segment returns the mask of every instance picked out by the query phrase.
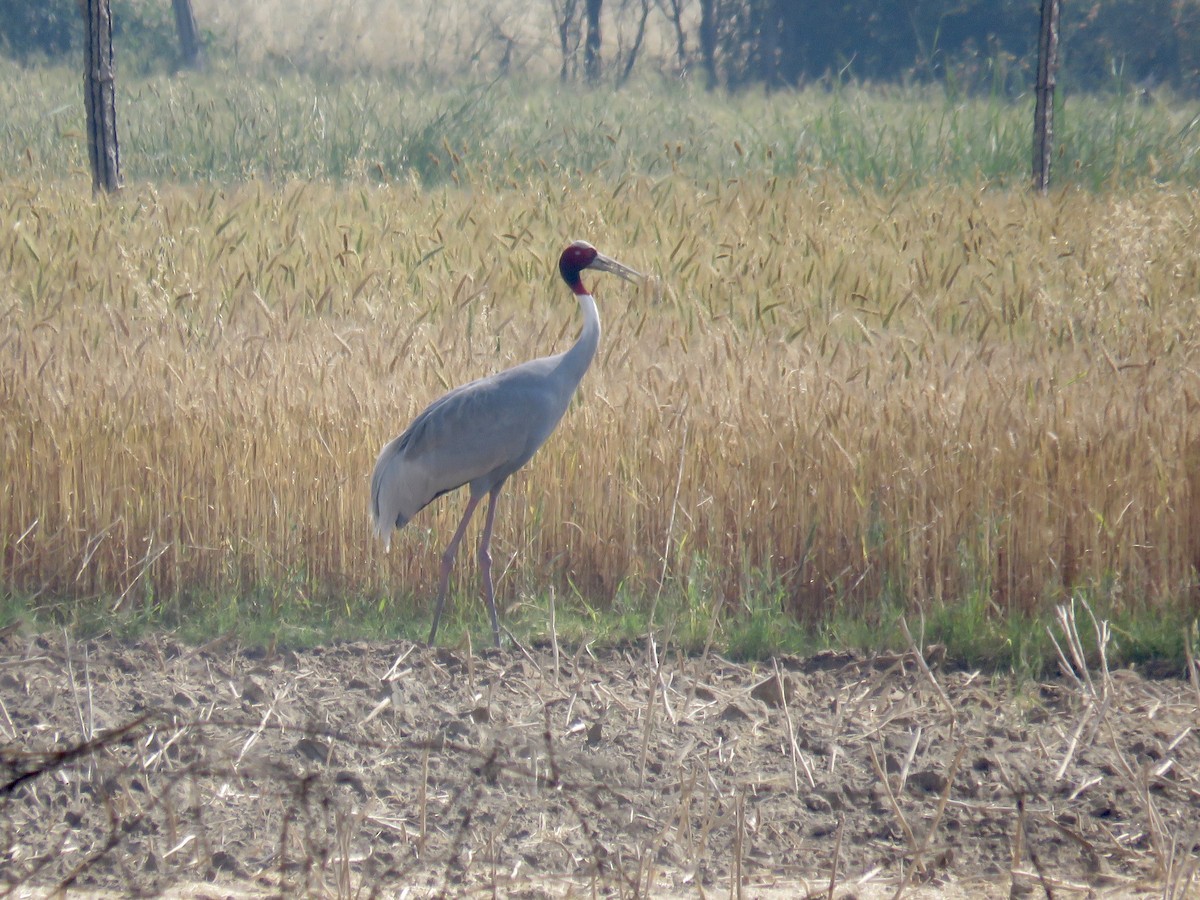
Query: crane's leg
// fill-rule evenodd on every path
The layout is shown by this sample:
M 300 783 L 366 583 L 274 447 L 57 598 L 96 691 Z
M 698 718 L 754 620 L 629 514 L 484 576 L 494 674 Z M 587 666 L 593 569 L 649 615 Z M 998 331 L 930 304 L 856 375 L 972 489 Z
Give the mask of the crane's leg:
M 490 552 L 490 542 L 497 505 L 497 500 L 501 486 L 497 485 L 490 492 L 489 504 L 479 548 L 478 558 L 484 589 L 485 597 L 490 615 L 496 649 L 501 647 L 500 631 L 497 610 L 495 605 L 493 583 L 491 574 L 492 560 Z
M 448 590 L 449 577 L 459 545 L 463 537 L 468 524 L 483 495 L 472 494 L 469 499 L 462 518 L 441 560 L 439 588 L 428 644 L 433 646 Z

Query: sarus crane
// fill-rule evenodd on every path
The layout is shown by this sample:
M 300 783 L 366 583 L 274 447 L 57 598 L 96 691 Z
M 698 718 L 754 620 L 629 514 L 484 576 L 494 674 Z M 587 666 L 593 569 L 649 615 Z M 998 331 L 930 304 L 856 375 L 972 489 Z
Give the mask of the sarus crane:
M 536 359 L 455 388 L 432 403 L 404 431 L 381 450 L 372 475 L 370 509 L 376 534 L 390 547 L 392 528 L 401 529 L 416 513 L 441 495 L 466 485 L 470 494 L 462 517 L 441 559 L 439 587 L 428 644 L 434 643 L 447 594 L 449 578 L 459 545 L 476 508 L 485 495 L 490 499 L 478 551 L 478 561 L 496 647 L 500 647 L 500 631 L 491 572 L 492 561 L 489 548 L 499 493 L 507 478 L 527 463 L 556 427 L 595 355 L 601 331 L 596 303 L 580 278 L 584 269 L 612 273 L 632 282 L 643 278 L 640 273 L 604 255 L 586 241 L 574 241 L 561 254 L 558 271 L 579 302 L 584 321 L 577 342 L 563 353 Z

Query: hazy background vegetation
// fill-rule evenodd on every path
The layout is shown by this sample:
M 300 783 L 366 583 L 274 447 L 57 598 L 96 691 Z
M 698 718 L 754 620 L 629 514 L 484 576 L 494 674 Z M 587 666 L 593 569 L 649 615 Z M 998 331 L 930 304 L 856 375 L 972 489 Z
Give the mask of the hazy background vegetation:
M 925 0 L 811 3 L 788 0 L 602 0 L 602 54 L 608 81 L 622 81 L 635 71 L 699 77 L 708 87 L 801 86 L 817 81 L 938 82 L 969 90 L 1027 91 L 1035 64 L 1039 0 Z M 428 76 L 583 75 L 586 0 L 502 0 L 488 4 L 434 3 L 423 0 L 322 0 L 301 4 L 236 0 L 194 0 L 194 10 L 211 46 L 242 64 L 269 62 L 310 70 Z M 1200 3 L 1193 0 L 1089 0 L 1063 5 L 1061 85 L 1071 92 L 1100 90 L 1120 86 L 1152 89 L 1161 86 L 1192 96 L 1200 89 Z M 81 46 L 76 0 L 47 0 L 43 3 L 0 0 L 0 49 L 22 61 L 65 59 Z M 126 67 L 173 66 L 177 60 L 170 0 L 113 0 L 116 36 Z
M 564 634 L 627 636 L 664 626 L 687 647 L 710 639 L 746 655 L 809 641 L 876 646 L 895 640 L 898 615 L 919 619 L 960 658 L 1035 667 L 1047 657 L 1043 624 L 1057 603 L 1085 598 L 1118 624 L 1124 658 L 1181 658 L 1200 604 L 1200 336 L 1197 332 L 1200 128 L 1193 59 L 1195 3 L 1127 4 L 1069 5 L 1053 195 L 1029 195 L 1035 3 L 828 5 L 820 23 L 797 16 L 811 4 L 713 1 L 720 25 L 710 57 L 700 47 L 700 2 L 606 2 L 601 76 L 587 85 L 581 3 L 194 3 L 209 49 L 206 72 L 181 71 L 169 3 L 115 2 L 124 192 L 99 202 L 89 195 L 74 3 L 0 3 L 0 106 L 0 435 L 4 451 L 0 576 L 10 616 L 99 627 L 262 628 L 302 641 L 340 633 L 422 633 L 439 552 L 462 508 L 455 500 L 423 512 L 385 557 L 369 536 L 365 481 L 378 448 L 445 387 L 568 344 L 579 325 L 552 267 L 562 243 L 581 236 L 656 278 L 643 291 L 600 282 L 604 346 L 561 430 L 505 494 L 496 533 L 500 597 L 521 634 L 544 635 L 553 602 Z M 454 629 L 482 625 L 470 553 L 462 554 Z

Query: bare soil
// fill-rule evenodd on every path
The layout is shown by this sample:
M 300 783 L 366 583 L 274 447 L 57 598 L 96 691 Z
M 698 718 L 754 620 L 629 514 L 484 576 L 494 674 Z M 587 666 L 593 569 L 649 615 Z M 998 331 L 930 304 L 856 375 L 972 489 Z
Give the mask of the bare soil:
M 1134 896 L 1198 896 L 1200 884 L 1200 691 L 1194 680 L 1149 680 L 1132 671 L 1074 673 L 1039 685 L 941 667 L 915 654 L 869 659 L 843 653 L 741 666 L 718 658 L 655 657 L 647 647 L 556 655 L 551 648 L 478 654 L 399 643 L 350 643 L 275 654 L 240 647 L 231 639 L 194 649 L 162 635 L 133 642 L 9 634 L 0 641 L 0 889 L 28 895 L 64 887 L 92 894 L 259 895 L 747 896 Z

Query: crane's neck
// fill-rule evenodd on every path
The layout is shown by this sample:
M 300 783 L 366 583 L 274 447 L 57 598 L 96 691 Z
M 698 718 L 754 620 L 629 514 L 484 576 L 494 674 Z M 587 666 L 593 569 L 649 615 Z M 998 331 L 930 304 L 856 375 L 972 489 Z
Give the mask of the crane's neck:
M 600 335 L 600 324 L 597 307 L 593 297 L 585 291 L 575 291 L 584 319 L 583 326 L 579 337 L 575 344 L 562 355 L 558 368 L 565 382 L 569 384 L 571 394 L 579 383 L 594 358 Z

